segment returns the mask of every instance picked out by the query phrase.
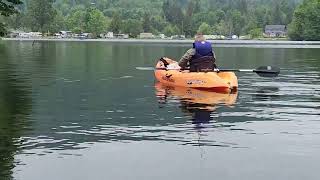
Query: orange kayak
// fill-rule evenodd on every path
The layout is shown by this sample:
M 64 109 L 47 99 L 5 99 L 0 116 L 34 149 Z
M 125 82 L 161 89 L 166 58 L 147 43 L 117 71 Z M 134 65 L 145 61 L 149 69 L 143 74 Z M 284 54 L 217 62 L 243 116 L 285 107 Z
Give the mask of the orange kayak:
M 167 69 L 162 61 L 158 61 L 156 65 L 155 74 L 156 79 L 160 82 L 166 85 L 173 86 L 193 88 L 206 90 L 220 92 L 230 92 L 236 90 L 238 87 L 238 81 L 236 76 L 234 72 L 190 72 L 189 70 L 185 70 Z M 168 58 L 163 58 L 170 64 L 178 62 L 172 60 Z

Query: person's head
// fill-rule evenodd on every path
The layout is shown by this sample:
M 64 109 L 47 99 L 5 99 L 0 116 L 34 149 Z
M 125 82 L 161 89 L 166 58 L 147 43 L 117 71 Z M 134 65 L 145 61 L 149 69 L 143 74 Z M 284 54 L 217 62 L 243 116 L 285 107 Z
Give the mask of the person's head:
M 199 41 L 198 42 L 206 41 L 206 40 L 202 33 L 197 33 L 195 36 L 195 42 Z

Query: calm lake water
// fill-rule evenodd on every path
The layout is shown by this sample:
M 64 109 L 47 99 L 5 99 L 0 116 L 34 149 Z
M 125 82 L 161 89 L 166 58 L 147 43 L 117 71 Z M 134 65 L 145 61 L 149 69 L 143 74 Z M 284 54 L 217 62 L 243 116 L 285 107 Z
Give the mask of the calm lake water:
M 222 94 L 179 88 L 166 87 L 155 82 L 153 72 L 136 70 L 135 67 L 154 66 L 156 59 L 162 56 L 178 59 L 188 47 L 184 45 L 106 43 L 100 42 L 6 42 L 0 42 L 0 179 L 35 180 L 55 180 L 59 179 L 96 180 L 104 179 L 121 180 L 131 179 L 148 180 L 181 179 L 185 180 L 204 179 L 244 179 L 248 180 L 319 179 L 320 152 L 320 49 L 215 47 L 219 67 L 232 68 L 254 68 L 264 65 L 273 65 L 281 68 L 280 76 L 273 79 L 260 77 L 251 73 L 238 73 L 239 83 L 239 92 L 232 94 Z

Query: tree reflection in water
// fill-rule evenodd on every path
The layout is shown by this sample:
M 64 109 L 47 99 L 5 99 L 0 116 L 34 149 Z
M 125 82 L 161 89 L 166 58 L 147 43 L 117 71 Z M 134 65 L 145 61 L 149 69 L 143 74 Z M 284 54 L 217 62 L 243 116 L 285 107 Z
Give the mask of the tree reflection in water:
M 16 163 L 14 157 L 19 149 L 19 139 L 30 126 L 29 122 L 27 120 L 29 115 L 31 111 L 31 106 L 30 87 L 26 86 L 25 78 L 22 78 L 16 71 L 17 66 L 9 62 L 10 57 L 7 56 L 7 51 L 6 47 L 0 45 L 0 62 L 1 66 L 0 77 L 0 140 L 0 179 L 12 179 L 12 170 L 17 162 Z

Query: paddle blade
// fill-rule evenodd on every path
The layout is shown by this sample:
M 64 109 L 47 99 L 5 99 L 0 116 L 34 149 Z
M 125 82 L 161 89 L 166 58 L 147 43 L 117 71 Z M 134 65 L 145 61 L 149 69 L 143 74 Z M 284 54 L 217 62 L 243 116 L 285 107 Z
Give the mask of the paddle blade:
M 152 71 L 156 69 L 153 67 L 136 67 L 137 70 L 139 70 Z
M 280 72 L 280 68 L 271 66 L 262 66 L 253 71 L 256 72 L 259 76 L 264 77 L 276 77 L 278 76 Z

